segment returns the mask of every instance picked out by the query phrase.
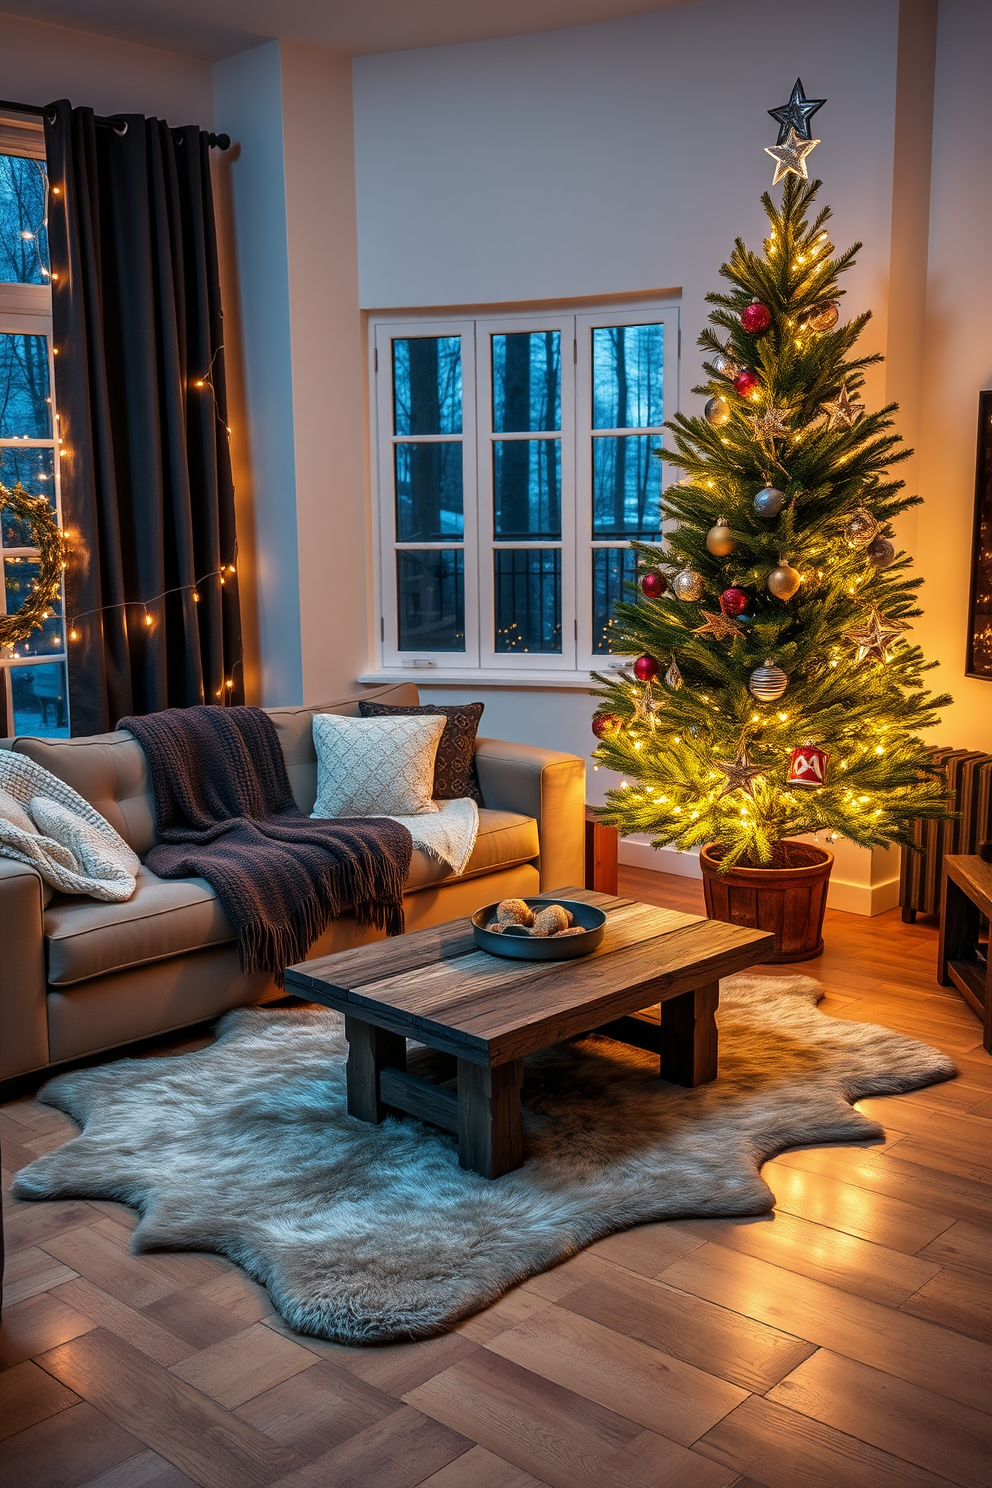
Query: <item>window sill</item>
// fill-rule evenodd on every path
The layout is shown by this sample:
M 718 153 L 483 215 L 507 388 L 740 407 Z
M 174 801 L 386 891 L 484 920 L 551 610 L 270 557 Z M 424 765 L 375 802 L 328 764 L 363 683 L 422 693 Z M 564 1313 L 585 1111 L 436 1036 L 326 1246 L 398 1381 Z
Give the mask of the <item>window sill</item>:
M 361 674 L 356 680 L 361 683 L 374 684 L 412 682 L 419 686 L 432 685 L 475 687 L 503 687 L 516 690 L 528 688 L 574 690 L 588 692 L 597 685 L 588 671 L 545 671 L 533 670 L 514 672 L 491 669 L 447 669 L 440 667 L 397 667 L 371 671 Z

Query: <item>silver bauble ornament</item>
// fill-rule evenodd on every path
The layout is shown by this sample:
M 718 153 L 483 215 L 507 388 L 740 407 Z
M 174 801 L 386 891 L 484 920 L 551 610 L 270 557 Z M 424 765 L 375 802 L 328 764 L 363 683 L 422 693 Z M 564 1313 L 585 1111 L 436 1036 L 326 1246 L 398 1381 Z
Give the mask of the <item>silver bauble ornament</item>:
M 799 589 L 801 581 L 801 575 L 796 569 L 786 562 L 780 560 L 779 565 L 771 570 L 768 577 L 767 586 L 770 593 L 781 600 L 786 601 L 792 598 Z
M 818 332 L 825 332 L 831 330 L 837 324 L 839 317 L 839 305 L 835 302 L 830 302 L 813 312 L 805 321 L 807 327 Z
M 769 658 L 763 665 L 752 672 L 749 681 L 749 690 L 759 701 L 770 702 L 777 700 L 785 693 L 788 685 L 788 675 Z
M 759 517 L 767 519 L 773 518 L 780 514 L 786 503 L 786 498 L 783 492 L 773 487 L 765 487 L 758 491 L 753 500 L 753 506 L 756 513 Z
M 684 601 L 697 601 L 702 595 L 704 591 L 704 581 L 702 576 L 694 570 L 686 569 L 679 572 L 672 581 L 672 589 L 678 599 Z
M 878 534 L 879 530 L 879 524 L 873 516 L 867 510 L 860 508 L 854 512 L 845 524 L 844 535 L 848 544 L 853 547 L 864 547 L 871 543 Z
M 869 545 L 867 549 L 867 555 L 872 564 L 877 568 L 883 569 L 888 567 L 895 559 L 897 553 L 894 545 L 885 535 L 878 535 Z
M 733 535 L 725 517 L 721 516 L 707 534 L 706 539 L 706 545 L 709 552 L 714 556 L 720 558 L 728 557 L 736 550 L 737 542 Z
M 709 424 L 715 427 L 722 427 L 728 423 L 730 416 L 730 405 L 721 397 L 717 396 L 709 399 L 704 408 L 704 417 Z
M 723 376 L 731 380 L 737 376 L 742 369 L 726 351 L 715 353 L 712 359 L 711 364 L 718 375 Z
M 683 685 L 683 678 L 674 656 L 664 675 L 664 681 L 667 687 L 673 690 L 679 690 Z

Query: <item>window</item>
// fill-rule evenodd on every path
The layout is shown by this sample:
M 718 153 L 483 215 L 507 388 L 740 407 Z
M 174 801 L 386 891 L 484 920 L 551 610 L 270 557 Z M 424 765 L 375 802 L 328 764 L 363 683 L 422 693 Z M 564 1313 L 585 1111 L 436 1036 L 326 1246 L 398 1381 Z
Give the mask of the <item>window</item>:
M 54 395 L 50 274 L 47 234 L 48 185 L 42 125 L 36 122 L 0 119 L 0 482 L 9 489 L 19 482 L 30 494 L 46 496 L 56 513 L 60 513 L 58 437 Z M 49 620 L 22 643 L 0 651 L 0 685 L 4 687 L 9 732 L 67 737 L 69 731 L 63 606 L 60 602 Z M 0 521 L 0 613 L 13 613 L 32 591 L 38 571 L 37 550 L 30 546 L 30 531 L 5 510 Z
M 445 672 L 560 676 L 602 665 L 608 654 L 612 607 L 637 567 L 631 541 L 660 539 L 664 469 L 656 454 L 664 442 L 663 420 L 677 405 L 678 311 L 671 303 L 586 313 L 372 322 L 377 462 L 381 663 L 383 669 L 430 668 Z

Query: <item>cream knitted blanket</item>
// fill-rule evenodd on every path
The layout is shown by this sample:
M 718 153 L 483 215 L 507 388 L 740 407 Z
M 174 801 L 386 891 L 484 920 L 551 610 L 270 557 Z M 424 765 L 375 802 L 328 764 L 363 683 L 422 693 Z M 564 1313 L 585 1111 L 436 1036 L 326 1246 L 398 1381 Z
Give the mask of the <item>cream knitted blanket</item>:
M 108 902 L 121 902 L 133 896 L 140 860 L 109 823 L 87 801 L 64 782 L 26 756 L 7 749 L 0 750 L 0 855 L 34 866 L 46 882 L 63 893 L 82 894 Z

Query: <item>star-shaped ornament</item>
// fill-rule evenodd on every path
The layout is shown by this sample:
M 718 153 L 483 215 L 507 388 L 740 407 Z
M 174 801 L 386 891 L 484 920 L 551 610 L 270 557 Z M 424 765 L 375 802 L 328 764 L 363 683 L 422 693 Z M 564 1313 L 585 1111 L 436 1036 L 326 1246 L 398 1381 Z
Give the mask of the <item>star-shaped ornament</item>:
M 790 129 L 785 143 L 770 147 L 765 147 L 765 152 L 776 162 L 772 185 L 777 185 L 787 174 L 793 174 L 803 180 L 808 180 L 808 171 L 806 158 L 821 141 L 817 139 L 803 139 L 794 129 Z
M 881 615 L 877 610 L 873 610 L 868 620 L 844 632 L 844 637 L 858 647 L 858 663 L 868 660 L 884 662 L 888 659 L 888 649 L 906 627 Z
M 851 398 L 845 384 L 835 400 L 821 404 L 821 408 L 827 415 L 827 428 L 831 430 L 852 428 L 865 412 L 865 405 Z
M 714 613 L 700 610 L 705 623 L 694 629 L 692 633 L 699 636 L 711 636 L 717 640 L 743 635 L 743 631 L 735 619 L 721 612 Z
M 714 766 L 728 778 L 720 794 L 720 798 L 735 790 L 740 789 L 747 795 L 753 798 L 753 780 L 764 775 L 762 769 L 751 764 L 747 754 L 746 745 L 740 744 L 733 761 L 716 761 Z
M 760 413 L 748 416 L 747 421 L 751 426 L 755 435 L 763 444 L 768 445 L 776 438 L 788 437 L 791 432 L 789 421 L 788 410 L 773 406 L 769 406 Z
M 804 140 L 811 139 L 810 119 L 825 103 L 826 99 L 808 99 L 805 95 L 801 79 L 797 79 L 787 104 L 768 110 L 769 115 L 779 124 L 778 145 L 785 143 L 791 130 Z
M 653 733 L 657 726 L 656 714 L 660 711 L 660 704 L 654 700 L 653 684 L 648 681 L 640 693 L 636 694 L 634 698 L 634 710 L 631 722 L 638 722 L 648 725 Z

